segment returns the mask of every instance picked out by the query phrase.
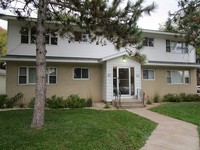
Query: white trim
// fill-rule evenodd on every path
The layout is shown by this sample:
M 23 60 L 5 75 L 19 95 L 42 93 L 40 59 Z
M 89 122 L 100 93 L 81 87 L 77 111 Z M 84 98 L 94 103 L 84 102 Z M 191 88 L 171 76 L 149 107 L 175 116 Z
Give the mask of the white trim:
M 56 70 L 56 76 L 55 74 L 56 78 L 56 83 L 49 83 L 49 75 L 50 76 L 48 71 L 48 81 L 47 79 L 48 82 L 45 84 L 52 85 L 56 85 L 57 83 L 57 67 L 49 66 L 47 66 L 46 69 L 48 69 L 49 72 L 49 68 L 55 68 Z
M 103 59 L 102 57 L 102 61 L 105 61 L 116 58 L 121 56 L 128 55 L 126 51 L 124 51 L 119 53 L 118 53 L 104 57 Z
M 181 64 L 171 63 L 173 64 L 169 63 L 150 63 L 148 62 L 143 65 L 144 66 L 160 66 L 175 67 L 191 67 L 200 68 L 200 65 L 198 64 L 188 64 L 190 63 L 186 64 Z
M 166 78 L 165 76 L 166 80 L 166 84 L 169 85 L 190 85 L 191 83 L 191 79 L 190 70 L 183 70 L 179 69 L 181 70 L 166 70 Z M 169 76 L 167 76 L 167 72 L 170 71 L 170 75 L 172 71 L 178 71 L 176 72 L 181 71 L 183 72 L 183 83 L 168 83 L 167 81 L 167 77 L 171 77 L 171 75 Z M 185 83 L 185 77 L 184 72 L 187 71 L 189 72 L 189 83 Z
M 18 85 L 21 85 L 19 86 L 24 85 L 36 85 L 37 80 L 35 83 L 29 83 L 29 68 L 35 68 L 36 70 L 36 66 L 18 66 Z M 26 68 L 26 83 L 24 83 L 20 84 L 19 81 L 20 72 L 20 68 L 24 68 L 22 67 Z M 56 83 L 49 83 L 49 72 L 48 75 L 46 84 L 49 85 L 57 85 L 57 67 L 48 66 L 45 68 L 49 70 L 49 68 L 56 68 Z
M 70 59 L 48 59 L 47 57 L 46 62 L 56 62 L 71 63 L 100 63 L 100 61 L 98 60 L 82 59 L 81 58 L 79 59 L 72 59 L 74 58 Z M 8 61 L 23 61 L 32 62 L 34 61 L 35 63 L 36 59 L 34 58 L 5 58 L 1 57 L 1 60 Z

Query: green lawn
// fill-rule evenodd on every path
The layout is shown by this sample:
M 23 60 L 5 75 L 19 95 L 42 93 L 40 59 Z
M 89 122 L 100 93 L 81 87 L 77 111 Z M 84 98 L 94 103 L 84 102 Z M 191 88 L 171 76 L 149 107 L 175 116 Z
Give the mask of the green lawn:
M 30 126 L 32 115 L 32 110 L 20 110 L 0 112 L 0 149 L 11 150 L 9 149 L 31 150 L 35 149 L 36 150 L 42 149 L 55 150 L 116 150 L 136 150 L 141 148 L 145 143 L 149 136 L 156 126 L 156 124 L 146 119 L 140 117 L 129 112 L 120 110 L 110 111 L 105 111 L 85 109 L 69 109 L 67 110 L 46 110 L 45 123 L 45 127 L 40 130 L 31 130 Z
M 176 103 L 164 104 L 157 107 L 151 109 L 152 111 L 160 113 L 171 117 L 186 121 L 194 124 L 199 126 L 199 136 L 200 134 L 200 102 L 185 102 L 180 103 Z

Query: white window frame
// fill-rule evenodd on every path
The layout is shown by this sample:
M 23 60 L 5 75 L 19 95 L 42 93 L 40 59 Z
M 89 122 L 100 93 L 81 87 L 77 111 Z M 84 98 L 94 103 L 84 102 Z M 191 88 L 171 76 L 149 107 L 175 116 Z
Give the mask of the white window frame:
M 22 31 L 22 28 L 28 28 L 28 43 L 22 43 L 20 39 L 20 43 L 23 44 L 36 44 L 33 42 L 31 42 L 31 37 L 32 33 L 31 35 L 31 29 L 35 27 L 30 27 L 32 28 L 28 27 L 23 27 L 22 25 L 21 29 Z M 52 39 L 51 41 L 52 37 L 52 33 L 47 33 L 49 37 L 49 39 L 48 37 L 49 43 L 45 45 L 48 45 L 54 46 L 58 45 L 58 33 L 57 32 L 53 33 L 56 34 L 57 38 L 57 44 L 52 44 Z M 20 38 L 22 38 L 22 33 L 20 33 Z M 46 36 L 45 39 L 46 41 Z
M 146 37 L 144 37 L 144 41 L 147 40 L 147 45 L 142 44 L 146 47 L 154 47 L 154 38 Z M 152 40 L 152 43 L 153 45 L 150 44 L 150 40 Z
M 87 67 L 74 67 L 73 70 L 73 80 L 90 80 L 90 69 Z M 80 68 L 81 70 L 81 78 L 74 78 L 74 74 L 75 76 L 74 72 L 76 68 L 77 69 Z M 88 71 L 88 78 L 82 78 L 82 69 L 87 69 Z
M 166 53 L 179 54 L 188 54 L 189 53 L 188 46 L 185 46 L 187 45 L 183 42 L 181 42 L 170 40 L 166 40 L 166 49 Z M 171 43 L 180 44 L 180 46 L 176 46 L 176 49 L 171 49 L 175 46 Z M 179 51 L 175 50 L 178 49 L 179 49 Z M 168 47 L 169 49 L 168 51 L 167 49 Z
M 57 73 L 57 68 L 55 67 L 47 67 L 46 69 L 47 73 L 46 71 L 47 79 L 46 77 L 47 81 L 46 83 L 50 85 L 54 85 L 57 84 Z M 50 76 L 52 76 L 52 75 L 50 75 L 49 71 L 51 68 L 55 68 L 56 72 L 56 75 L 53 76 L 55 76 L 56 76 L 56 82 L 56 83 L 50 83 Z
M 36 83 L 37 82 L 33 83 L 30 83 L 29 80 L 29 68 L 36 68 L 36 66 L 19 66 L 18 69 L 18 85 L 35 85 Z M 26 83 L 19 83 L 20 72 L 20 68 L 26 68 Z M 56 85 L 57 83 L 57 68 L 55 67 L 47 67 L 48 71 L 50 68 L 55 68 L 56 70 L 56 76 L 55 74 L 56 78 L 56 83 L 49 83 L 49 78 L 50 74 L 48 72 L 47 76 L 47 80 L 46 84 L 51 85 Z
M 191 81 L 190 71 L 189 70 L 167 70 L 166 73 L 166 84 L 171 85 L 189 85 Z M 170 78 L 172 78 L 172 73 L 170 72 L 174 72 L 172 71 L 177 72 L 182 72 L 182 82 L 180 83 L 172 83 L 172 79 Z M 189 73 L 189 77 L 188 77 L 184 74 L 187 74 L 185 72 L 187 71 Z M 189 83 L 187 83 L 185 82 L 186 78 L 189 78 L 188 82 L 189 80 Z M 168 79 L 169 77 L 171 80 L 169 84 Z M 170 75 L 168 75 L 168 73 L 169 71 L 170 73 Z
M 156 79 L 155 74 L 155 69 L 142 69 L 142 79 L 145 80 L 155 80 Z M 144 79 L 143 72 L 144 70 L 151 71 L 153 71 L 154 75 L 154 78 L 153 79 L 149 79 L 148 77 L 148 79 Z
M 89 42 L 89 34 L 88 33 L 80 32 L 76 31 L 75 33 L 74 31 L 74 41 L 77 42 L 81 42 L 85 43 Z M 81 37 L 80 38 L 82 39 L 76 40 L 76 34 L 81 34 Z

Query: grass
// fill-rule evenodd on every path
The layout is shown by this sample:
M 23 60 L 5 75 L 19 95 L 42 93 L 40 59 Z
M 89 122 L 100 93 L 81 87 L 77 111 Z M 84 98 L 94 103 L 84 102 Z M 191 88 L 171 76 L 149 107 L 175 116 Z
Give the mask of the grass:
M 142 118 L 129 112 L 120 110 L 111 111 L 107 111 L 84 109 L 70 109 L 68 110 L 46 110 L 45 119 L 45 125 L 43 129 L 39 130 L 31 130 L 30 126 L 32 115 L 32 110 L 20 110 L 0 112 L 0 148 L 6 150 L 6 149 L 25 150 L 38 150 L 42 149 L 55 150 L 107 150 L 113 149 L 128 150 L 137 150 L 141 148 L 145 143 L 151 133 L 155 128 L 156 124 L 144 118 Z
M 160 113 L 174 118 L 189 122 L 194 124 L 198 126 L 199 135 L 200 137 L 200 102 L 184 102 L 180 103 L 174 103 L 164 104 L 157 107 L 151 109 L 152 111 Z

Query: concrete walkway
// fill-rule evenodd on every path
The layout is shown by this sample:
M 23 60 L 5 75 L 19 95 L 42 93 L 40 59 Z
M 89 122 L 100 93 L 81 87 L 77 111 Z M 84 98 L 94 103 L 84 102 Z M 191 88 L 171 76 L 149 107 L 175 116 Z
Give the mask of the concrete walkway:
M 199 138 L 197 128 L 197 126 L 192 124 L 169 117 L 153 112 L 150 111 L 145 108 L 139 108 L 135 109 L 127 109 L 127 111 L 134 113 L 149 119 L 157 123 L 158 123 L 158 125 L 151 135 L 147 141 L 147 142 L 143 148 L 140 149 L 143 150 L 200 150 L 199 143 Z

